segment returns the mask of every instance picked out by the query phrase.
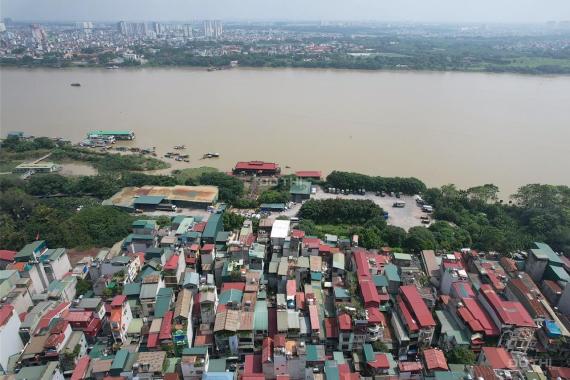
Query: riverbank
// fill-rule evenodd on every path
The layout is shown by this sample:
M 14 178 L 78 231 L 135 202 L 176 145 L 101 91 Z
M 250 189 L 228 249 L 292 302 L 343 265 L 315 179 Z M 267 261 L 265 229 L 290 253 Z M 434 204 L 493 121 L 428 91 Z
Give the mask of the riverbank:
M 375 175 L 426 178 L 429 187 L 452 183 L 464 188 L 493 182 L 507 195 L 514 193 L 520 185 L 527 183 L 549 183 L 570 184 L 570 177 L 557 162 L 564 162 L 570 153 L 568 122 L 570 115 L 564 96 L 570 92 L 570 77 L 530 76 L 503 74 L 416 72 L 386 72 L 276 69 L 242 69 L 213 72 L 186 68 L 146 68 L 142 69 L 109 70 L 97 69 L 39 70 L 2 69 L 2 133 L 19 130 L 35 136 L 65 137 L 77 142 L 84 139 L 88 131 L 98 129 L 133 129 L 137 136 L 132 145 L 145 148 L 155 146 L 160 157 L 177 145 L 186 144 L 190 163 L 168 160 L 173 169 L 208 166 L 227 172 L 239 161 L 260 160 L 277 163 L 288 172 L 300 170 L 320 170 L 326 174 L 333 170 L 354 171 Z M 205 152 L 220 152 L 220 159 L 199 160 Z M 82 83 L 79 88 L 69 86 L 74 82 Z
M 252 69 L 256 70 L 277 69 L 312 70 L 352 71 L 375 72 L 388 72 L 403 73 L 414 72 L 427 73 L 431 72 L 438 73 L 470 73 L 493 74 L 507 74 L 537 76 L 570 76 L 570 61 L 566 60 L 552 60 L 554 64 L 521 66 L 513 65 L 478 67 L 454 68 L 450 67 L 434 68 L 400 67 L 367 67 L 363 65 L 336 66 L 332 65 L 324 65 L 320 66 L 310 65 L 247 65 L 241 64 L 237 67 L 224 67 L 212 66 L 207 64 L 201 65 L 167 65 L 149 64 L 118 66 L 113 69 L 128 70 L 149 69 L 153 68 L 162 69 L 192 69 L 210 72 L 241 69 Z M 108 70 L 107 65 L 69 65 L 59 66 L 39 64 L 35 65 L 4 63 L 0 62 L 0 70 L 4 68 L 12 68 L 29 70 L 40 69 L 52 69 L 56 70 L 75 69 L 100 69 Z

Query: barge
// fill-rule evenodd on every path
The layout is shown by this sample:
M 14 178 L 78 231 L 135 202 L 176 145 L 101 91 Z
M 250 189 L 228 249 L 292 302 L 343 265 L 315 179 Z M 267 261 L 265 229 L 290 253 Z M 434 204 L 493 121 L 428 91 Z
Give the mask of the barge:
M 109 137 L 113 137 L 117 140 L 135 140 L 135 134 L 133 130 L 95 130 L 88 133 L 87 136 L 89 139 L 94 138 Z

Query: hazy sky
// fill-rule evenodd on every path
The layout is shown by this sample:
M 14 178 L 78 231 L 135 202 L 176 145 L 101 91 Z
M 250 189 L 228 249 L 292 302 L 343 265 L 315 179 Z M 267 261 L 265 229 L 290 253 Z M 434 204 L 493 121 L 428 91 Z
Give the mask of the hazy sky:
M 570 20 L 570 0 L 0 0 L 0 15 L 18 20 L 76 20 L 99 21 L 132 20 L 179 21 L 212 18 L 239 20 L 364 20 L 387 21 L 452 22 L 542 22 L 552 20 Z

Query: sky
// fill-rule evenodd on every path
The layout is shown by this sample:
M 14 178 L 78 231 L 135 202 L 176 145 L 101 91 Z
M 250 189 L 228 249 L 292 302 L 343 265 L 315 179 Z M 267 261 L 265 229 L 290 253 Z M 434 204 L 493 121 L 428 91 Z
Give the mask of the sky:
M 188 21 L 206 19 L 239 20 L 329 20 L 439 22 L 540 23 L 548 21 L 570 20 L 570 0 L 0 0 L 0 16 L 25 21 L 115 21 L 119 20 L 136 21 Z

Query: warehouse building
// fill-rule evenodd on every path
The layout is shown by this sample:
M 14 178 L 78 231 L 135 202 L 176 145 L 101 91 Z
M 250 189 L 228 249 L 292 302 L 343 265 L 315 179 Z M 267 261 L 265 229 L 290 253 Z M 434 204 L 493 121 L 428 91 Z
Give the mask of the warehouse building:
M 172 211 L 179 207 L 186 208 L 198 208 L 205 209 L 218 201 L 218 188 L 214 186 L 144 186 L 142 187 L 127 187 L 122 190 L 103 202 L 103 205 L 110 205 L 125 209 L 131 212 L 136 209 L 147 210 L 157 210 Z

